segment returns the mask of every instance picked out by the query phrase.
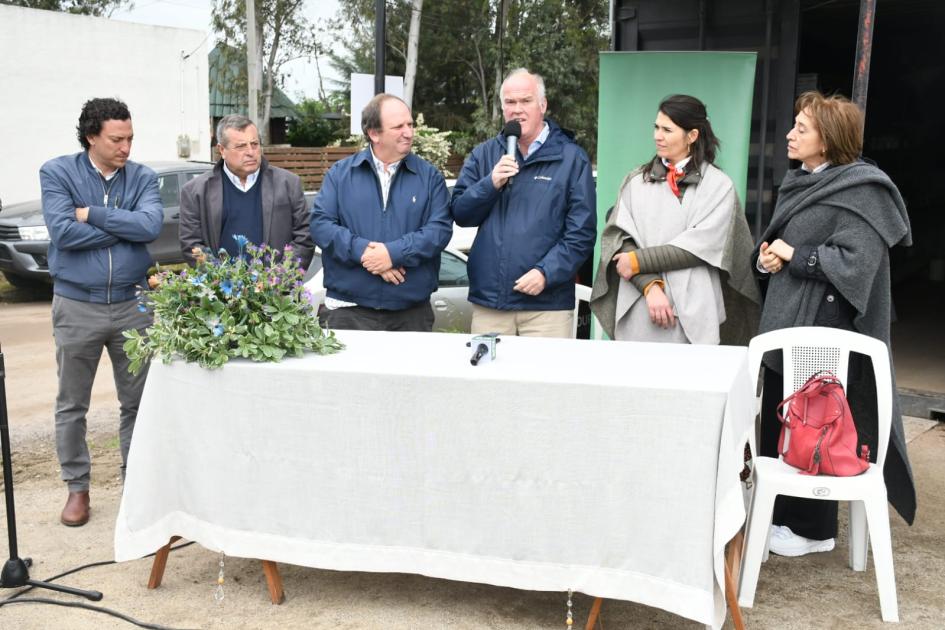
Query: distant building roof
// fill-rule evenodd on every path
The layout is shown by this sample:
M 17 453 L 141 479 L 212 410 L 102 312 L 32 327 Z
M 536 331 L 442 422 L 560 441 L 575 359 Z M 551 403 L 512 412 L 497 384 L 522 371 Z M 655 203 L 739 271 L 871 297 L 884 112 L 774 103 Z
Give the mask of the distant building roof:
M 213 119 L 234 113 L 247 113 L 247 93 L 245 87 L 245 79 L 239 81 L 240 71 L 239 57 L 235 54 L 224 55 L 224 44 L 218 44 L 209 54 L 209 93 L 210 115 Z M 294 102 L 276 86 L 272 93 L 271 118 L 294 118 L 298 116 Z

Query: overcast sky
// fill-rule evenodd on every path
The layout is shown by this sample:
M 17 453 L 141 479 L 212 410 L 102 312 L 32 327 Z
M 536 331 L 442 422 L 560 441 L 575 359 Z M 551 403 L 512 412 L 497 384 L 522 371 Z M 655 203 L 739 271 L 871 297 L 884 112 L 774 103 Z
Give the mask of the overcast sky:
M 147 24 L 195 29 L 208 33 L 208 52 L 212 49 L 215 39 L 210 26 L 211 0 L 138 0 L 134 8 L 117 11 L 112 15 L 113 19 Z M 304 60 L 299 60 L 283 66 L 283 72 L 286 78 L 284 90 L 294 101 L 302 97 L 317 98 L 317 81 L 314 63 Z M 337 0 L 306 0 L 304 11 L 309 20 L 315 23 L 332 17 L 337 9 Z M 326 81 L 325 90 L 330 90 L 331 86 L 327 79 L 336 77 L 335 73 L 326 60 L 322 60 L 320 67 L 323 77 Z

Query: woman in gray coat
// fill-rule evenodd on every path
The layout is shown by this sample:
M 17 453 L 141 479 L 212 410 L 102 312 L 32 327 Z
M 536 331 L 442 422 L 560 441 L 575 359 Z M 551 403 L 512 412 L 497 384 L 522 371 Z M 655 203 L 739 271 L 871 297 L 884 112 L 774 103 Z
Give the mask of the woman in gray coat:
M 787 173 L 780 188 L 774 215 L 753 255 L 752 264 L 761 278 L 765 296 L 759 333 L 795 326 L 829 326 L 859 332 L 889 343 L 892 302 L 890 282 L 889 249 L 895 245 L 911 245 L 909 220 L 900 192 L 884 172 L 861 160 L 863 113 L 845 98 L 809 92 L 800 95 L 795 106 L 795 125 L 788 134 L 788 158 L 802 162 L 800 168 Z M 837 527 L 837 502 L 778 496 L 774 511 L 770 550 L 780 555 L 795 556 L 833 549 Z M 914 520 L 915 494 L 897 402 L 894 402 L 891 436 L 884 472 L 890 502 L 909 524 Z M 872 367 L 868 360 L 855 354 L 850 362 L 847 394 L 861 442 L 876 452 L 876 402 Z M 760 454 L 776 457 L 780 425 L 775 413 L 784 389 L 780 359 L 765 359 Z M 893 382 L 893 400 L 898 399 Z

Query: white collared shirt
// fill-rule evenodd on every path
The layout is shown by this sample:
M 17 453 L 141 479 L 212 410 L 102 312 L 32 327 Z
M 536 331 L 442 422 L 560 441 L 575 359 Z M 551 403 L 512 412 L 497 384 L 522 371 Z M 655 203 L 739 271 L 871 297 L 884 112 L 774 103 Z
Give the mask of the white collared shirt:
M 118 173 L 119 169 L 112 170 L 112 173 L 106 176 L 98 167 L 91 158 L 87 151 L 87 156 L 91 165 L 96 172 L 107 182 L 114 178 Z
M 249 191 L 257 181 L 260 170 L 257 167 L 257 170 L 247 176 L 245 186 L 237 175 L 234 174 L 227 166 L 225 162 L 223 162 L 223 170 L 225 174 L 238 190 L 245 192 Z
M 381 186 L 384 208 L 386 209 L 391 182 L 402 160 L 386 165 L 374 155 L 372 146 L 370 149 L 373 164 Z
M 103 198 L 103 205 L 107 207 L 109 206 L 109 196 L 115 182 L 113 181 L 119 173 L 120 169 L 115 169 L 107 176 L 98 168 L 87 151 L 87 156 L 91 165 L 104 181 L 100 182 L 102 186 Z M 116 206 L 120 198 L 115 198 L 114 202 Z M 109 183 L 110 184 L 106 187 L 105 183 Z
M 672 165 L 677 173 L 682 173 L 685 167 L 691 159 L 691 156 L 689 156 Z M 670 167 L 670 162 L 665 158 L 661 158 L 662 163 L 668 170 Z
M 801 168 L 802 170 L 811 174 L 815 174 L 821 172 L 827 168 L 832 164 L 828 161 L 818 166 L 812 170 L 808 168 L 805 164 L 801 163 Z
M 534 141 L 529 146 L 527 152 L 524 157 L 527 159 L 531 154 L 538 150 L 542 144 L 546 141 L 550 133 L 550 128 L 547 122 L 545 122 L 541 131 Z

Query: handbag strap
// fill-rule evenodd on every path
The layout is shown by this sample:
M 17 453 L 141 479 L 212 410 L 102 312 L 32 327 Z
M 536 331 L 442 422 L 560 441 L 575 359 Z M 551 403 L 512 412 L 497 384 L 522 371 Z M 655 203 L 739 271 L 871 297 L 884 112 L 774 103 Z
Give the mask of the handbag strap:
M 782 413 L 782 409 L 790 402 L 799 396 L 805 397 L 805 416 L 806 414 L 806 404 L 807 394 L 828 384 L 835 383 L 843 387 L 839 380 L 833 372 L 829 370 L 822 370 L 813 374 L 800 388 L 778 404 L 776 408 L 776 416 L 783 425 L 786 421 Z M 833 421 L 842 417 L 842 410 L 839 415 Z

